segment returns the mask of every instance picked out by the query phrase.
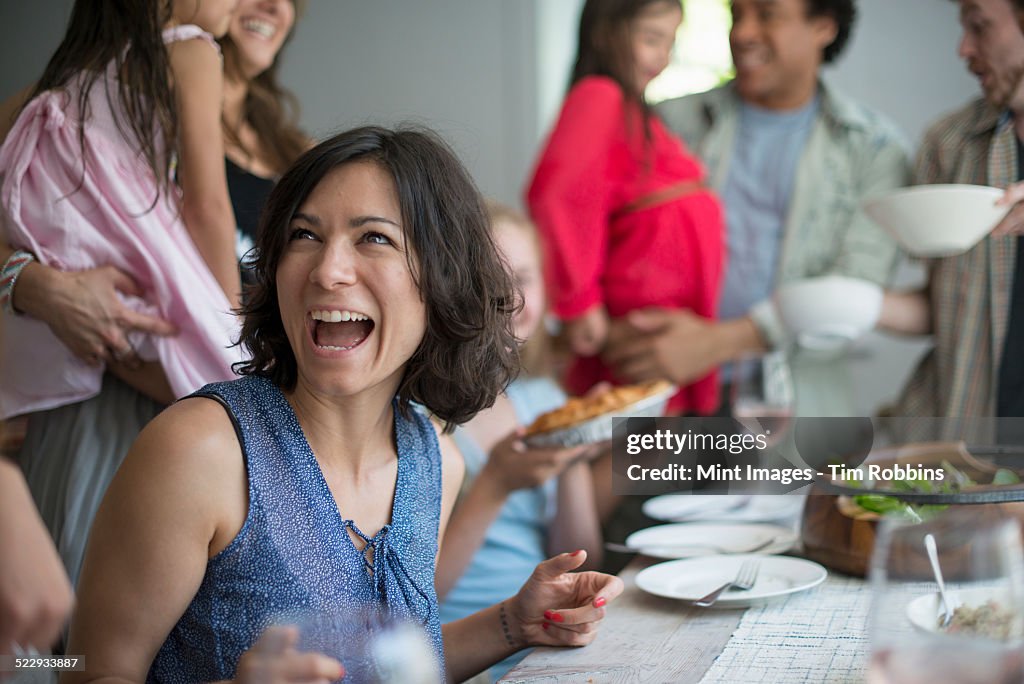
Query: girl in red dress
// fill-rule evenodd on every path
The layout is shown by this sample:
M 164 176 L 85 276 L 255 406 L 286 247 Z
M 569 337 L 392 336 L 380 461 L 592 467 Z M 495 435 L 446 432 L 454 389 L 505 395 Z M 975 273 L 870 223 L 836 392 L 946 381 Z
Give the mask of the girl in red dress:
M 680 140 L 671 135 L 643 98 L 646 85 L 667 66 L 682 17 L 680 0 L 587 0 L 580 21 L 579 48 L 569 91 L 556 124 L 539 159 L 527 195 L 529 209 L 542 234 L 548 254 L 546 273 L 554 313 L 562 320 L 574 357 L 567 375 L 568 390 L 580 394 L 600 380 L 617 381 L 599 357 L 610 334 L 627 334 L 617 320 L 632 310 L 649 307 L 688 309 L 702 316 L 714 319 L 723 265 L 723 217 L 718 199 L 704 185 L 705 169 Z M 712 413 L 717 407 L 717 376 L 713 373 L 680 390 L 669 405 L 672 412 Z

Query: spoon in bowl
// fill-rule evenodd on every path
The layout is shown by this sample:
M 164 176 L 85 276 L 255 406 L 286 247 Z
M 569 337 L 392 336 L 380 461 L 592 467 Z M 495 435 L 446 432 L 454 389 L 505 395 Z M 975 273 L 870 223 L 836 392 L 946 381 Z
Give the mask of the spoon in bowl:
M 933 534 L 927 534 L 924 539 L 925 545 L 936 582 L 938 586 L 944 612 L 940 619 L 940 628 L 946 628 L 952 620 L 953 616 L 952 604 L 947 595 L 939 562 L 937 549 L 935 540 Z

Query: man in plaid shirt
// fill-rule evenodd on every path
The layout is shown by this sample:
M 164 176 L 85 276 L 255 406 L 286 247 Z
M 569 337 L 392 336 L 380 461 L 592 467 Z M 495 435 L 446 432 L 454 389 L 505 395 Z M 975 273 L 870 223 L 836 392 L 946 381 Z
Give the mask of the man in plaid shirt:
M 965 254 L 929 260 L 927 288 L 919 292 L 887 296 L 880 325 L 893 331 L 934 335 L 934 346 L 913 374 L 901 398 L 899 415 L 948 417 L 940 433 L 927 436 L 985 441 L 1020 441 L 1003 421 L 996 435 L 992 423 L 969 418 L 1024 416 L 1024 260 L 1019 233 L 1024 232 L 1024 207 L 1016 207 L 990 235 Z M 937 122 L 927 132 L 917 159 L 916 183 L 962 183 L 1007 187 L 1024 177 L 1024 37 L 1015 19 L 1015 10 L 1024 10 L 1023 0 L 959 0 L 962 37 L 958 50 L 968 69 L 979 79 L 983 96 Z M 1002 201 L 1013 202 L 1024 197 L 1021 187 L 1013 187 Z

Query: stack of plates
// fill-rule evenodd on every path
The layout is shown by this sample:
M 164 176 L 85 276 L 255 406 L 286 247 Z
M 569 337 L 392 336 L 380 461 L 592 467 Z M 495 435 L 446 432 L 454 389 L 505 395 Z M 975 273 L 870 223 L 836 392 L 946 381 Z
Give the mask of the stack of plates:
M 739 554 L 756 551 L 763 554 L 779 554 L 791 549 L 799 536 L 790 528 L 767 524 L 679 523 L 652 527 L 638 531 L 627 537 L 625 545 L 647 556 L 658 558 L 673 559 L 722 554 Z
M 714 605 L 725 608 L 747 606 L 772 598 L 809 589 L 821 583 L 828 576 L 825 567 L 811 561 L 775 555 L 787 552 L 797 543 L 798 535 L 792 524 L 800 514 L 806 495 L 668 495 L 655 497 L 644 503 L 643 512 L 650 517 L 674 522 L 638 531 L 627 538 L 626 545 L 648 556 L 667 559 L 683 559 L 658 564 L 641 571 L 636 578 L 637 586 L 650 594 L 694 602 L 734 578 L 744 560 L 757 559 L 760 565 L 757 579 L 750 591 L 725 591 Z M 784 524 L 770 524 L 773 520 Z

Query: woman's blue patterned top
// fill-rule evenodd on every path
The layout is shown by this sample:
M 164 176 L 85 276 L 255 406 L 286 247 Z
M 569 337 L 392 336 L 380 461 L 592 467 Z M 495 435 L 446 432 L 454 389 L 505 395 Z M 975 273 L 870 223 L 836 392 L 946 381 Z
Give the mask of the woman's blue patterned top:
M 343 517 L 289 402 L 275 385 L 263 378 L 249 376 L 235 381 L 208 385 L 194 395 L 215 399 L 224 405 L 235 424 L 248 472 L 249 511 L 237 537 L 209 562 L 199 590 L 157 654 L 148 676 L 148 682 L 205 682 L 233 678 L 240 655 L 250 648 L 268 626 L 285 623 L 317 624 L 318 636 L 346 666 L 346 684 L 368 678 L 356 656 L 345 652 L 355 638 L 364 639 L 368 615 L 382 613 L 419 624 L 424 627 L 442 668 L 443 652 L 434 583 L 442 489 L 441 457 L 436 434 L 427 417 L 416 411 L 408 421 L 395 409 L 394 429 L 398 455 L 397 476 L 391 522 L 370 539 Z M 354 544 L 347 530 L 355 532 L 372 552 L 372 563 Z M 326 647 L 300 637 L 299 647 Z M 321 632 L 329 622 L 334 633 L 333 641 Z

